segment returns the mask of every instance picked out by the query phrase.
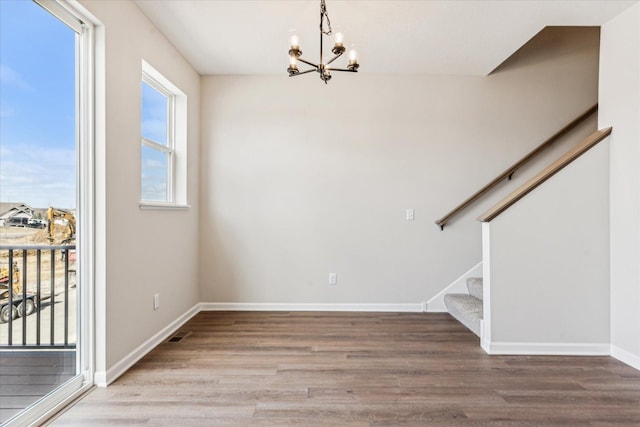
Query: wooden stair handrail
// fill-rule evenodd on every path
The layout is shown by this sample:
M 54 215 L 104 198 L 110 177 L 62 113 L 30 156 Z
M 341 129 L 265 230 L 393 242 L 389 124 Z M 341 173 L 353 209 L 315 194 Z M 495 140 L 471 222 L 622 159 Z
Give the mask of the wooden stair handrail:
M 515 172 L 525 164 L 564 135 L 574 128 L 583 121 L 598 110 L 598 104 L 596 103 L 577 117 L 572 121 L 554 134 L 533 150 L 527 154 L 483 187 L 461 203 L 443 217 L 434 222 L 443 229 L 450 219 L 451 219 L 487 193 L 502 181 L 507 178 L 510 180 Z
M 495 205 L 477 219 L 481 222 L 489 222 L 499 215 L 551 177 L 568 165 L 608 136 L 612 131 L 612 126 L 608 128 L 596 131 L 543 170 L 524 184 Z

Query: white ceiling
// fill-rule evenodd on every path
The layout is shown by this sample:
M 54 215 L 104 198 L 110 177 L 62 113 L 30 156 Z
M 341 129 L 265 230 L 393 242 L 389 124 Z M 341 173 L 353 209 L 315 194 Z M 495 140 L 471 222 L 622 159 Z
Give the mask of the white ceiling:
M 344 33 L 346 47 L 354 44 L 359 56 L 360 72 L 372 73 L 445 74 L 486 75 L 545 26 L 600 26 L 637 1 L 556 0 L 518 1 L 446 1 L 390 0 L 385 1 L 325 0 L 333 29 Z M 288 65 L 288 36 L 291 29 L 297 29 L 304 58 L 317 63 L 319 55 L 319 0 L 163 0 L 134 0 L 141 10 L 185 56 L 200 74 L 270 74 L 285 73 Z

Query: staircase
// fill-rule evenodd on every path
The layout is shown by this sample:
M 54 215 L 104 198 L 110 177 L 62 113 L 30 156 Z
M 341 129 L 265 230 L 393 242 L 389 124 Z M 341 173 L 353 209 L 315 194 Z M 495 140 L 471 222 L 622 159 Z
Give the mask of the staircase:
M 483 317 L 483 278 L 468 278 L 466 282 L 469 294 L 446 294 L 444 297 L 444 302 L 449 313 L 478 336 L 480 336 L 480 324 Z

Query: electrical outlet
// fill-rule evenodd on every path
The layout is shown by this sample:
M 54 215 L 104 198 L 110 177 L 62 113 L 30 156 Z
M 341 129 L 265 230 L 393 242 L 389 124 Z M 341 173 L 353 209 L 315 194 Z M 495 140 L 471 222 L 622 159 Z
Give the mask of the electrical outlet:
M 407 209 L 406 212 L 406 220 L 409 221 L 413 221 L 415 217 L 414 214 L 414 209 Z
M 159 294 L 154 294 L 153 299 L 153 306 L 154 310 L 158 310 L 160 306 L 160 298 Z
M 330 273 L 329 276 L 329 285 L 337 285 L 337 274 L 335 273 Z

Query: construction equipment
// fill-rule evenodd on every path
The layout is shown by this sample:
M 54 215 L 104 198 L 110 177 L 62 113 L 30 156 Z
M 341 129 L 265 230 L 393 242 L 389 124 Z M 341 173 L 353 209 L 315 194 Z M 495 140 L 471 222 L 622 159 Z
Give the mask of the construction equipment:
M 0 268 L 0 323 L 5 323 L 9 321 L 10 315 L 13 320 L 19 317 L 27 316 L 34 312 L 36 307 L 35 294 L 31 293 L 26 293 L 26 299 L 24 298 L 23 289 L 21 282 L 21 275 L 17 263 L 13 262 L 12 273 L 7 266 Z M 9 305 L 9 282 L 12 281 L 11 287 L 12 291 L 11 305 Z
M 48 221 L 47 230 L 49 243 L 54 244 L 54 223 L 56 219 L 60 219 L 66 221 L 66 229 L 63 240 L 59 244 L 70 244 L 75 239 L 76 227 L 76 220 L 72 213 L 66 210 L 49 207 L 47 211 L 47 217 Z

